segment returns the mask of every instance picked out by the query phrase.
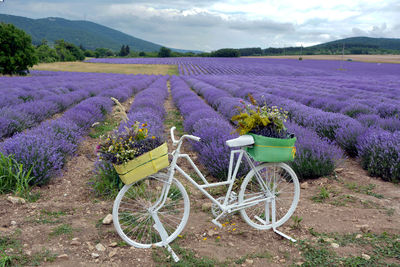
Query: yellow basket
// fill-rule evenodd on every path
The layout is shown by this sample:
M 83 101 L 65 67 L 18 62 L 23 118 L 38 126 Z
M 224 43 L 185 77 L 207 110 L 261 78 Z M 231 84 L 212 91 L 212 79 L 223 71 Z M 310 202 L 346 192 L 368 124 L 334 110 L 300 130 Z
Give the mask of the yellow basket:
M 126 163 L 118 165 L 113 164 L 116 171 L 124 184 L 130 184 L 138 181 L 152 174 L 156 173 L 160 170 L 169 166 L 168 155 L 168 148 L 166 142 L 160 146 L 132 160 Z

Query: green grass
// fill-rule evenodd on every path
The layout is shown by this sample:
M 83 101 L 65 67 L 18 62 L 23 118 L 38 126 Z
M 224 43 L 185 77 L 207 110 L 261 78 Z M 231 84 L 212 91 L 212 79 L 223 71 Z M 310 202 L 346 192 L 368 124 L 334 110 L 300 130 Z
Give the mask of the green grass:
M 119 121 L 111 117 L 109 117 L 104 121 L 92 128 L 90 133 L 89 134 L 90 137 L 95 139 L 113 130 L 119 125 Z
M 330 202 L 331 205 L 338 206 L 345 206 L 349 203 L 355 203 L 358 199 L 355 197 L 351 195 L 341 195 L 339 196 L 338 196 Z
M 290 227 L 293 229 L 301 229 L 302 225 L 301 227 L 301 223 L 303 219 L 302 217 L 297 217 L 299 216 L 295 215 L 291 217 L 292 221 L 292 225 Z
M 385 232 L 381 234 L 369 233 L 365 233 L 359 238 L 357 238 L 358 233 L 345 234 L 333 233 L 319 233 L 309 228 L 311 234 L 316 237 L 318 237 L 317 241 L 305 240 L 298 241 L 297 247 L 302 252 L 302 256 L 305 261 L 302 266 L 400 266 L 400 235 L 389 234 Z M 330 238 L 334 240 L 333 242 L 339 244 L 341 247 L 348 246 L 354 247 L 359 249 L 359 254 L 345 257 L 338 256 L 331 247 L 329 242 L 325 242 L 326 238 Z M 361 252 L 368 254 L 371 258 L 367 260 L 361 257 Z
M 57 224 L 62 222 L 62 221 L 61 217 L 67 215 L 67 212 L 65 211 L 53 211 L 41 210 L 39 215 L 32 219 L 29 219 L 26 221 L 39 224 Z
M 311 198 L 311 200 L 317 203 L 321 203 L 325 201 L 325 200 L 329 198 L 329 190 L 325 187 L 320 187 L 320 191 L 315 195 Z
M 67 224 L 63 224 L 59 226 L 53 229 L 53 230 L 50 234 L 50 236 L 55 237 L 53 236 L 57 236 L 66 235 L 71 236 L 74 230 L 76 230 L 77 229 L 73 229 L 71 225 Z
M 179 111 L 177 110 L 169 110 L 166 118 L 164 122 L 165 126 L 169 129 L 174 126 L 176 127 L 175 133 L 180 136 L 181 136 L 184 134 L 183 121 L 182 117 Z
M 0 238 L 0 267 L 17 266 L 37 266 L 41 265 L 44 261 L 51 262 L 56 259 L 56 254 L 51 253 L 49 250 L 45 249 L 39 252 L 34 253 L 31 255 L 24 254 L 22 247 L 21 242 L 13 236 L 4 236 Z
M 376 198 L 380 199 L 384 198 L 384 196 L 373 191 L 376 187 L 376 185 L 375 184 L 361 185 L 358 184 L 353 182 L 345 182 L 344 184 L 346 188 L 347 188 L 353 191 L 353 192 L 360 193 L 376 197 Z
M 155 262 L 157 266 L 193 267 L 197 267 L 199 266 L 203 267 L 224 266 L 228 266 L 227 263 L 220 262 L 210 258 L 206 257 L 196 257 L 194 252 L 190 249 L 182 248 L 175 243 L 170 245 L 174 251 L 178 256 L 181 260 L 179 262 L 175 263 L 167 250 L 162 248 L 157 248 L 153 249 L 152 254 L 152 258 L 154 262 Z
M 33 167 L 31 167 L 29 171 L 25 171 L 22 164 L 18 163 L 14 158 L 12 154 L 7 156 L 0 153 L 0 194 L 9 193 L 13 193 L 18 196 L 23 197 L 29 196 L 30 189 L 30 184 L 33 180 L 35 178 L 31 176 L 31 172 Z

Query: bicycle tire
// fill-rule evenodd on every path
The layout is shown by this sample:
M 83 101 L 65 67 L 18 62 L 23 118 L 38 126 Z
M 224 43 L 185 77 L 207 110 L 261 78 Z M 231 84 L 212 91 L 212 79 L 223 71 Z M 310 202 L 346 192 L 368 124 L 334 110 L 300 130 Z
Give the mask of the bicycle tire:
M 300 195 L 300 188 L 298 179 L 295 173 L 287 164 L 281 163 L 264 163 L 249 171 L 244 180 L 239 193 L 239 204 L 243 203 L 247 199 L 257 197 L 265 197 L 265 200 L 255 205 L 240 210 L 242 218 L 251 226 L 260 230 L 266 230 L 272 228 L 272 218 L 271 203 L 267 204 L 267 195 L 266 191 L 257 179 L 255 174 L 256 170 L 261 176 L 265 184 L 273 195 L 275 195 L 276 203 L 276 220 L 275 227 L 278 227 L 285 223 L 293 214 L 297 206 Z
M 160 234 L 153 226 L 155 222 L 148 209 L 153 206 L 160 197 L 163 189 L 168 183 L 168 175 L 161 173 L 157 173 L 137 182 L 125 186 L 121 189 L 114 202 L 113 209 L 113 220 L 115 229 L 122 239 L 130 245 L 139 248 L 149 248 L 153 246 L 162 246 L 162 240 Z M 168 235 L 167 239 L 167 243 L 172 242 L 183 230 L 188 220 L 190 209 L 190 203 L 188 195 L 182 184 L 173 177 L 166 201 L 157 214 L 165 229 Z

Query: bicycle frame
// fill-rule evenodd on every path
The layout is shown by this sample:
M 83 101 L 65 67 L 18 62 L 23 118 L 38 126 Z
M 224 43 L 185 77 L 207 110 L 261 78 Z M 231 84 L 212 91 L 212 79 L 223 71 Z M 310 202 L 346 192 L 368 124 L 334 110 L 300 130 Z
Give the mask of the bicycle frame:
M 222 213 L 212 221 L 217 225 L 222 226 L 217 220 L 227 212 L 229 213 L 243 209 L 257 204 L 261 202 L 270 201 L 274 198 L 274 194 L 270 190 L 258 173 L 256 172 L 257 179 L 260 184 L 264 188 L 266 197 L 256 197 L 249 199 L 242 203 L 234 202 L 236 203 L 229 204 L 229 198 L 232 191 L 233 185 L 241 163 L 243 158 L 244 157 L 253 170 L 255 167 L 252 161 L 244 149 L 239 149 L 231 151 L 229 167 L 227 180 L 222 182 L 209 183 L 201 172 L 197 167 L 188 154 L 181 154 L 180 150 L 184 139 L 192 136 L 184 135 L 177 143 L 177 148 L 171 154 L 173 158 L 168 171 L 168 181 L 167 186 L 164 187 L 162 193 L 163 197 L 153 206 L 152 212 L 157 212 L 165 203 L 172 180 L 176 171 L 180 173 L 215 204 L 222 210 Z M 189 175 L 176 164 L 179 158 L 183 158 L 187 160 L 193 168 L 204 184 L 199 184 Z M 221 186 L 223 185 L 229 185 L 228 189 L 222 204 L 206 191 L 206 189 L 212 187 Z M 239 154 L 235 165 L 234 163 L 235 154 Z

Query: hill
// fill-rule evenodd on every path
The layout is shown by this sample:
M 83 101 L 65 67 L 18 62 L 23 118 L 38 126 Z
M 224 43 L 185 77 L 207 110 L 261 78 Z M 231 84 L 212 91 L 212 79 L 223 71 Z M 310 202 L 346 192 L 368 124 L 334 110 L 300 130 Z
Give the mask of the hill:
M 324 43 L 312 46 L 306 47 L 297 47 L 275 48 L 268 48 L 262 51 L 264 55 L 310 55 L 327 54 L 329 55 L 342 54 L 343 46 L 344 43 L 344 54 L 400 54 L 400 38 L 382 38 L 360 37 L 350 37 L 352 38 L 347 38 Z
M 143 40 L 102 25 L 88 21 L 73 21 L 61 18 L 52 17 L 39 19 L 33 19 L 25 17 L 2 14 L 0 14 L 0 22 L 10 23 L 21 29 L 31 35 L 33 44 L 40 44 L 43 39 L 45 39 L 51 44 L 56 40 L 63 39 L 78 46 L 81 45 L 85 48 L 93 50 L 97 48 L 108 48 L 115 51 L 119 51 L 122 45 L 129 45 L 130 49 L 136 51 L 144 51 L 146 52 L 157 51 L 163 46 L 158 44 Z M 170 48 L 174 51 L 181 52 L 188 52 L 189 50 L 174 49 Z
M 400 50 L 400 38 L 382 38 L 360 37 L 350 37 L 352 38 L 347 38 L 333 41 L 321 44 L 308 47 L 309 48 L 327 48 L 338 47 L 338 46 L 342 47 L 343 44 L 348 47 L 366 47 L 382 49 Z

